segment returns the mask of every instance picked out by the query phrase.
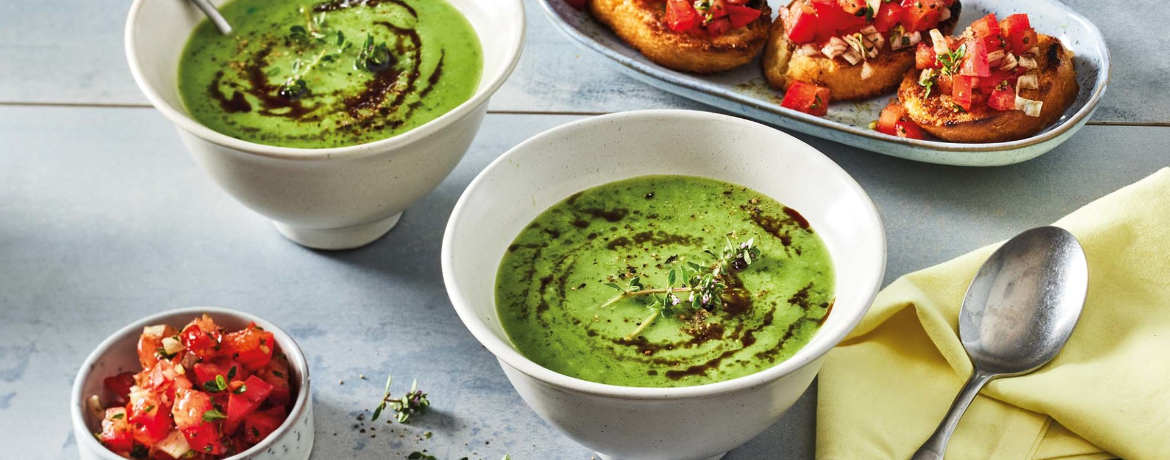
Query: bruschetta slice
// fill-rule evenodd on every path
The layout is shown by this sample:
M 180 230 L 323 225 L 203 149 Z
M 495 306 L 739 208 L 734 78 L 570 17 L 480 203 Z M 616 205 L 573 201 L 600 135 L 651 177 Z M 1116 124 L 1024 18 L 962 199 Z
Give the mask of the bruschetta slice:
M 932 47 L 920 46 L 917 51 L 916 69 L 906 73 L 898 90 L 898 97 L 908 117 L 930 135 L 946 141 L 970 143 L 1006 142 L 1032 136 L 1059 119 L 1076 98 L 1079 91 L 1072 53 L 1053 37 L 1036 33 L 1031 27 L 1025 14 L 1014 14 L 999 22 L 993 14 L 978 20 L 959 37 L 935 43 Z
M 960 0 L 908 0 L 887 2 L 883 0 L 796 0 L 780 11 L 778 20 L 774 22 L 763 57 L 764 74 L 772 87 L 786 91 L 796 80 L 828 88 L 834 100 L 850 100 L 865 99 L 892 92 L 898 87 L 904 74 L 914 67 L 914 49 L 920 42 L 930 43 L 929 30 L 936 29 L 948 35 L 954 30 L 961 8 Z
M 674 70 L 702 74 L 711 74 L 743 66 L 759 55 L 766 42 L 771 19 L 771 11 L 765 0 L 590 0 L 587 6 L 594 17 L 614 31 L 617 36 L 655 63 Z

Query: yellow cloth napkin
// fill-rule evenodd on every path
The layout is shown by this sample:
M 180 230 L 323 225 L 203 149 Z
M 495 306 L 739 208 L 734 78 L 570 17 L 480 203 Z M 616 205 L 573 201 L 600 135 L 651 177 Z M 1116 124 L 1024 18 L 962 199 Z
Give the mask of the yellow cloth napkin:
M 1053 361 L 1033 374 L 992 381 L 976 399 L 959 424 L 949 444 L 946 459 L 1071 459 L 1084 460 L 1120 457 L 1131 460 L 1170 459 L 1170 168 L 1085 206 L 1055 224 L 1076 234 L 1087 255 L 1090 283 L 1086 305 L 1078 325 L 1066 347 Z M 817 429 L 817 458 L 825 460 L 868 459 L 908 459 L 935 428 L 973 368 L 958 338 L 957 317 L 965 290 L 978 268 L 997 246 L 984 248 L 937 266 L 904 276 L 879 293 L 869 313 L 845 341 L 829 353 L 819 378 Z

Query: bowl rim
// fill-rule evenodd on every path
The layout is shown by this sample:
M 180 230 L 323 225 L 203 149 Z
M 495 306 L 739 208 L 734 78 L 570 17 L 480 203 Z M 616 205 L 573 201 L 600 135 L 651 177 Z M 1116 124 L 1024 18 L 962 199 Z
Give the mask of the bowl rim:
M 511 5 L 515 22 L 511 28 L 501 27 L 488 31 L 476 30 L 478 37 L 485 33 L 503 31 L 508 34 L 508 48 L 504 57 L 508 63 L 492 76 L 482 75 L 479 87 L 469 99 L 438 117 L 406 132 L 384 139 L 348 146 L 316 149 L 275 146 L 242 140 L 216 131 L 196 121 L 181 110 L 170 105 L 144 76 L 140 66 L 134 31 L 134 27 L 139 21 L 142 6 L 149 0 L 134 0 L 129 11 L 124 31 L 124 46 L 131 73 L 138 87 L 152 105 L 179 128 L 213 144 L 257 156 L 291 160 L 325 160 L 361 157 L 404 147 L 436 133 L 472 112 L 487 101 L 504 84 L 519 62 L 526 34 L 526 14 L 522 0 L 490 0 L 501 5 Z
M 307 412 L 311 403 L 310 372 L 308 363 L 303 352 L 291 335 L 273 323 L 250 313 L 221 307 L 204 306 L 206 307 L 188 307 L 163 311 L 147 316 L 125 326 L 103 340 L 88 356 L 82 364 L 75 379 L 71 390 L 70 409 L 74 432 L 79 448 L 110 459 L 123 459 L 97 441 L 89 432 L 83 407 L 89 395 L 81 395 L 86 380 L 91 375 L 91 367 L 113 347 L 114 343 L 132 334 L 139 334 L 144 327 L 157 324 L 164 318 L 179 315 L 199 315 L 205 313 L 212 316 L 228 316 L 247 321 L 255 322 L 274 334 L 279 342 L 286 341 L 291 347 L 282 346 L 282 350 L 289 359 L 290 366 L 296 368 L 299 374 L 298 391 L 293 408 L 279 427 L 259 443 L 224 460 L 243 460 L 270 447 L 279 438 L 283 437 Z
M 524 141 L 498 157 L 479 173 L 467 187 L 456 204 L 445 229 L 440 256 L 444 282 L 454 309 L 471 334 L 502 363 L 535 379 L 558 388 L 585 394 L 631 400 L 674 400 L 711 397 L 758 387 L 793 373 L 819 359 L 848 335 L 866 314 L 884 278 L 887 252 L 885 230 L 875 204 L 851 175 L 818 150 L 787 133 L 750 120 L 711 112 L 671 109 L 660 109 L 612 113 L 570 122 L 545 131 Z M 866 304 L 846 321 L 846 326 L 826 340 L 807 344 L 792 357 L 767 369 L 738 378 L 700 385 L 680 387 L 633 387 L 599 383 L 567 376 L 543 367 L 524 356 L 508 341 L 502 340 L 489 331 L 472 310 L 454 274 L 454 256 L 452 249 L 454 230 L 471 196 L 494 170 L 512 167 L 510 157 L 537 144 L 545 145 L 569 131 L 588 130 L 612 121 L 639 118 L 678 118 L 696 120 L 705 123 L 715 122 L 737 124 L 780 134 L 818 154 L 806 159 L 825 166 L 846 183 L 846 187 L 862 199 L 866 218 L 873 220 L 881 245 L 881 260 L 872 260 L 870 269 L 877 274 L 870 286 L 861 288 Z

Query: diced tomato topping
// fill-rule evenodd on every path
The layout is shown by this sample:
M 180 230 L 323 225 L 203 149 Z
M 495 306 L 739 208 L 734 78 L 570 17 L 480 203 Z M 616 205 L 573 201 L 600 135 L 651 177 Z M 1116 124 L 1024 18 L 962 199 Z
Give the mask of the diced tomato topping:
M 172 412 L 176 427 L 181 431 L 194 451 L 215 454 L 223 453 L 224 447 L 218 435 L 218 428 L 211 411 L 217 410 L 213 407 L 211 397 L 207 394 L 197 390 L 178 390 Z
M 856 15 L 858 11 L 861 11 L 868 6 L 864 0 L 838 0 L 838 3 L 845 12 Z
M 795 43 L 800 44 L 811 42 L 815 39 L 816 34 L 818 30 L 817 21 L 817 17 L 814 9 L 806 3 L 800 2 L 796 2 L 791 10 L 785 22 L 788 38 Z
M 228 404 L 228 411 L 225 426 L 225 433 L 233 433 L 246 416 L 252 413 L 266 400 L 273 389 L 272 385 L 254 376 L 250 376 L 245 382 L 233 382 L 233 387 Z
M 932 94 L 951 94 L 953 91 L 953 77 L 950 75 L 940 75 L 935 79 L 937 91 Z
M 204 387 L 210 384 L 213 386 L 217 376 L 222 376 L 225 382 L 243 377 L 243 368 L 237 362 L 226 357 L 219 357 L 194 364 L 195 380 L 196 384 Z M 211 391 L 205 388 L 206 391 Z
M 867 25 L 865 19 L 849 13 L 844 10 L 836 0 L 812 0 L 812 4 L 817 16 L 817 31 L 815 37 L 816 41 L 823 41 L 839 34 L 839 32 L 845 30 L 855 27 Z
M 967 76 L 963 75 L 958 75 L 953 78 L 952 94 L 952 98 L 964 111 L 970 111 L 973 99 L 974 89 L 978 84 L 978 77 Z
M 249 324 L 245 329 L 225 335 L 223 339 L 224 347 L 229 355 L 237 361 L 250 369 L 257 369 L 265 365 L 271 357 L 276 344 L 272 334 L 262 330 L 253 324 Z
M 715 37 L 722 35 L 734 29 L 730 19 L 726 17 L 722 18 L 716 19 L 708 23 L 706 29 L 710 36 Z
M 942 9 L 948 7 L 942 0 L 902 0 L 901 5 L 904 8 L 902 22 L 907 31 L 926 31 L 938 25 Z
M 725 6 L 725 7 L 733 27 L 737 28 L 745 26 L 753 22 L 761 16 L 762 12 L 758 9 L 730 4 Z
M 566 0 L 566 2 L 575 8 L 579 10 L 583 10 L 588 0 Z
M 127 410 L 123 407 L 114 407 L 106 410 L 105 416 L 102 422 L 102 430 L 98 436 L 99 440 L 109 449 L 115 453 L 126 454 L 130 452 L 133 446 L 132 432 L 130 423 L 127 418 Z
M 124 372 L 119 374 L 105 378 L 104 383 L 105 387 L 113 394 L 112 405 L 117 406 L 125 406 L 129 401 L 130 388 L 135 385 L 134 373 L 130 372 Z
M 880 32 L 884 33 L 889 31 L 900 21 L 903 16 L 903 7 L 897 3 L 885 3 L 883 2 L 874 18 L 873 26 Z
M 151 446 L 165 437 L 174 428 L 170 416 L 170 405 L 159 395 L 143 389 L 132 394 L 129 418 L 134 428 L 134 437 L 136 441 L 147 446 Z
M 159 360 L 160 356 L 164 354 L 163 350 L 162 339 L 176 334 L 176 330 L 168 325 L 164 327 L 162 335 L 143 333 L 140 337 L 137 348 L 140 363 L 143 368 L 150 368 Z
M 973 22 L 970 28 L 974 33 L 976 37 L 985 39 L 998 35 L 1000 32 L 999 24 L 994 13 L 991 13 Z
M 819 86 L 804 82 L 796 81 L 788 88 L 782 101 L 780 106 L 817 116 L 824 116 L 827 112 L 830 101 L 830 92 L 828 88 Z
M 897 135 L 896 130 L 896 124 L 906 116 L 906 109 L 902 106 L 896 103 L 889 103 L 882 111 L 877 122 L 876 130 L 889 135 Z
M 959 71 L 961 75 L 981 77 L 989 77 L 991 73 L 988 60 L 988 51 L 984 41 L 977 38 L 967 42 L 967 48 L 966 57 Z
M 916 48 L 915 59 L 916 69 L 939 68 L 943 67 L 937 59 L 936 53 L 933 47 L 925 43 L 919 43 Z
M 1013 14 L 1004 19 L 1000 24 L 1000 30 L 1011 49 L 1014 53 L 1019 54 L 1037 46 L 1037 33 L 1030 27 L 1030 22 L 1026 14 Z
M 668 0 L 667 4 L 665 20 L 667 24 L 673 31 L 680 32 L 688 31 L 698 26 L 699 16 L 692 3 L 686 0 Z
M 192 324 L 184 328 L 180 335 L 181 341 L 186 349 L 191 353 L 201 359 L 206 359 L 215 355 L 218 342 L 198 325 Z
M 249 414 L 243 421 L 245 441 L 254 444 L 258 443 L 278 428 L 281 424 L 286 415 L 283 407 L 277 406 L 267 410 Z
M 288 362 L 286 358 L 282 356 L 274 356 L 265 367 L 258 370 L 256 374 L 274 387 L 269 397 L 269 402 L 278 405 L 286 405 L 291 402 L 291 395 L 289 369 Z
M 896 136 L 905 138 L 918 139 L 924 139 L 924 133 L 918 125 L 910 121 L 903 120 L 896 123 L 895 127 L 896 131 Z
M 1002 111 L 1015 110 L 1015 92 L 1011 85 L 1001 85 L 1003 86 L 993 90 L 989 95 L 987 105 L 996 110 Z

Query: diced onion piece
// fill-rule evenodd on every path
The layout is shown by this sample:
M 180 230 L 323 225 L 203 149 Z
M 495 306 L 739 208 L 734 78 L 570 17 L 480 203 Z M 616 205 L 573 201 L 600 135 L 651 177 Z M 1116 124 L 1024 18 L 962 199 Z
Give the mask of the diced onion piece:
M 144 327 L 143 334 L 146 335 L 161 336 L 165 334 L 166 325 L 155 325 L 151 326 Z
M 850 50 L 840 55 L 851 64 L 856 64 L 862 60 L 861 56 L 854 50 Z
M 1025 52 L 1032 55 L 1038 55 L 1039 53 L 1039 48 L 1037 47 L 1032 47 Z
M 1000 67 L 1000 70 L 1009 71 L 1013 69 L 1018 65 L 1018 61 L 1013 53 L 1006 53 L 1004 57 L 1003 63 Z
M 1043 102 L 1023 98 L 1017 95 L 1015 99 L 1015 108 L 1024 112 L 1026 115 L 1034 117 L 1039 117 L 1043 106 Z
M 1034 69 L 1038 68 L 1038 64 L 1034 58 L 1028 57 L 1020 57 L 1018 60 L 1018 65 L 1023 68 L 1030 69 Z
M 937 29 L 931 29 L 929 33 L 931 37 L 934 49 L 937 55 L 943 55 L 948 54 L 950 50 L 946 40 L 942 33 Z
M 821 50 L 822 54 L 830 58 L 835 58 L 839 56 L 847 50 L 849 46 L 846 42 L 838 37 L 832 37 Z
M 875 72 L 871 65 L 867 61 L 863 63 L 860 75 L 861 79 L 867 79 L 871 77 Z
M 174 369 L 177 374 L 181 375 L 185 375 L 185 367 L 181 364 L 177 364 L 179 365 L 174 366 Z
M 177 430 L 173 430 L 164 438 L 153 446 L 173 458 L 181 458 L 192 450 L 186 438 Z
M 879 31 L 872 25 L 870 25 L 858 31 L 863 35 L 867 35 L 866 36 L 879 33 Z
M 177 339 L 173 337 L 166 337 L 162 339 L 162 344 L 165 352 L 169 355 L 173 355 L 181 352 L 184 348 L 183 344 Z
M 876 57 L 880 50 L 884 46 L 885 40 L 881 33 L 873 33 L 875 34 L 866 35 L 865 37 L 872 45 L 872 57 Z
M 1018 77 L 1017 82 L 1017 93 L 1019 89 L 1039 89 L 1039 81 L 1037 76 L 1033 74 L 1029 74 Z
M 86 401 L 87 405 L 86 406 L 90 416 L 95 420 L 99 420 L 103 419 L 105 413 L 98 395 L 91 395 Z
M 951 8 L 943 7 L 940 12 L 939 20 L 941 21 L 945 21 L 951 18 L 952 16 L 950 9 Z
M 987 54 L 987 58 L 988 62 L 992 62 L 1004 59 L 1005 55 L 1005 50 L 996 50 Z
M 935 78 L 935 74 L 934 69 L 928 69 L 923 69 L 918 80 L 919 86 L 926 86 L 931 80 Z
M 910 44 L 912 45 L 916 45 L 921 42 L 921 34 L 918 30 L 908 35 L 910 39 Z
M 801 46 L 800 50 L 802 54 L 810 56 L 814 56 L 822 53 L 818 50 L 814 44 L 810 43 L 806 43 Z

